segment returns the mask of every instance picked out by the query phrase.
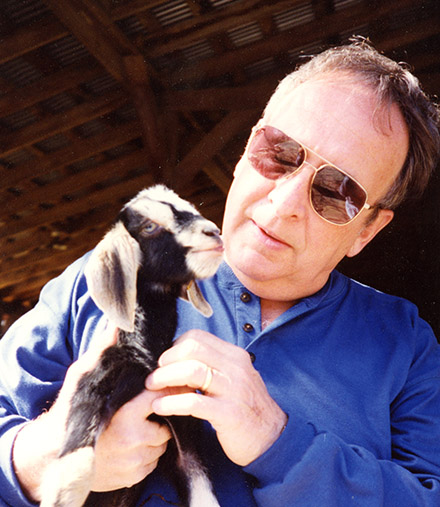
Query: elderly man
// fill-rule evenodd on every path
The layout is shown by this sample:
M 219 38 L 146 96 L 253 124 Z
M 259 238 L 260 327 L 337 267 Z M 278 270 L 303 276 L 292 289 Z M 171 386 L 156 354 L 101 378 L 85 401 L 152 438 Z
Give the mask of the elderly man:
M 440 505 L 440 349 L 429 326 L 421 320 L 412 304 L 356 283 L 334 270 L 341 258 L 358 254 L 393 218 L 393 210 L 405 197 L 421 194 L 439 153 L 438 112 L 421 91 L 415 77 L 362 42 L 324 52 L 283 80 L 251 135 L 244 154 L 236 168 L 225 211 L 223 229 L 225 261 L 214 278 L 203 283 L 201 287 L 214 309 L 214 316 L 206 321 L 182 302 L 175 345 L 161 356 L 159 368 L 146 379 L 146 390 L 119 410 L 98 441 L 94 491 L 105 491 L 129 486 L 144 479 L 139 505 L 168 505 L 178 500 L 157 463 L 170 437 L 167 429 L 146 419 L 150 415 L 189 414 L 207 421 L 203 442 L 216 492 L 221 506 L 410 505 Z M 38 488 L 42 473 L 58 449 L 69 395 L 80 373 L 92 367 L 101 350 L 115 338 L 89 296 L 83 274 L 87 255 L 46 287 L 36 308 L 18 322 L 1 343 L 1 461 L 0 494 L 4 505 L 25 506 L 39 500 Z

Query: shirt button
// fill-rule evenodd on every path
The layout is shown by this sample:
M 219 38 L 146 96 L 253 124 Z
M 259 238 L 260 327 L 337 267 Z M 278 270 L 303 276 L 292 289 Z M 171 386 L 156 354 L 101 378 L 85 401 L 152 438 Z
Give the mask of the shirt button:
M 254 363 L 256 359 L 256 357 L 254 353 L 249 351 L 248 351 L 250 358 L 251 362 Z
M 252 332 L 254 329 L 254 327 L 249 323 L 245 323 L 243 326 L 244 331 L 248 333 Z
M 251 295 L 247 292 L 243 292 L 240 296 L 241 301 L 245 303 L 247 303 L 251 301 Z

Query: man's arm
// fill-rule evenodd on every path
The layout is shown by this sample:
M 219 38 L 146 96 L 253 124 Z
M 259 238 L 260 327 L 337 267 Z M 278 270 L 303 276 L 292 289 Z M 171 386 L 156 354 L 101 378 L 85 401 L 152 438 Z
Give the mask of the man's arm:
M 70 396 L 81 374 L 93 367 L 102 350 L 115 340 L 115 335 L 105 330 L 105 321 L 88 296 L 82 270 L 85 260 L 81 260 L 46 286 L 36 307 L 16 323 L 0 342 L 0 505 L 29 506 L 31 502 L 39 499 L 38 489 L 44 469 L 57 453 L 62 441 L 64 423 L 68 409 Z M 93 489 L 104 490 L 133 484 L 150 472 L 165 449 L 169 434 L 168 429 L 146 420 L 151 411 L 152 400 L 160 394 L 145 391 L 115 414 L 109 427 L 101 435 L 96 448 L 96 475 Z M 93 335 L 93 341 L 87 345 Z
M 167 427 L 148 421 L 147 417 L 151 414 L 151 403 L 159 394 L 144 391 L 121 408 L 115 415 L 107 428 L 101 433 L 95 448 L 95 475 L 92 487 L 93 491 L 108 491 L 132 486 L 154 470 L 161 455 L 165 452 L 170 435 Z M 58 399 L 52 408 L 35 420 L 24 425 L 18 433 L 14 443 L 13 452 L 14 468 L 19 482 L 25 494 L 30 501 L 37 502 L 41 500 L 39 489 L 45 469 L 56 456 L 61 446 L 64 435 L 63 429 L 68 410 L 68 396 L 77 381 L 76 375 L 84 369 L 80 359 L 69 370 L 66 381 Z
M 436 367 L 432 378 L 426 370 L 417 381 L 417 373 L 407 391 L 402 393 L 391 408 L 390 427 L 393 448 L 389 449 L 390 459 L 380 459 L 372 452 L 360 446 L 345 441 L 336 434 L 297 415 L 293 406 L 286 425 L 286 415 L 269 400 L 265 387 L 243 358 L 244 351 L 201 331 L 190 331 L 180 338 L 174 348 L 164 354 L 160 362 L 161 367 L 148 378 L 147 385 L 149 389 L 163 388 L 167 385 L 188 385 L 196 389 L 203 384 L 206 374 L 206 364 L 215 370 L 207 397 L 193 392 L 189 395 L 164 397 L 153 402 L 153 409 L 160 414 L 189 414 L 208 419 L 217 432 L 218 439 L 228 457 L 237 464 L 246 465 L 243 469 L 257 480 L 253 495 L 259 506 L 269 507 L 294 503 L 308 505 L 343 505 L 353 503 L 357 505 L 440 505 L 440 378 Z M 432 346 L 433 362 L 440 359 L 438 348 Z
M 283 435 L 269 451 L 247 467 L 245 471 L 258 479 L 258 484 L 253 493 L 259 506 L 276 506 L 275 497 L 280 504 L 288 504 L 290 498 L 309 499 L 310 504 L 371 506 L 376 505 L 390 506 L 401 505 L 417 507 L 440 505 L 439 428 L 438 415 L 440 400 L 440 378 L 421 382 L 407 398 L 408 405 L 399 407 L 400 414 L 392 413 L 391 425 L 394 435 L 389 459 L 380 459 L 372 452 L 363 447 L 345 441 L 333 432 L 315 426 L 309 421 L 291 416 Z

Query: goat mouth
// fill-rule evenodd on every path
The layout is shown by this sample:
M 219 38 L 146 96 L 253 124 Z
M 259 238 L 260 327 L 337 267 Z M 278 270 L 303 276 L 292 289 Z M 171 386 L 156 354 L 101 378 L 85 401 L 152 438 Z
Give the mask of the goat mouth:
M 224 251 L 224 247 L 221 243 L 221 245 L 217 245 L 212 247 L 203 248 L 193 249 L 190 251 L 193 253 L 206 253 L 211 252 L 216 253 L 214 252 L 223 253 Z

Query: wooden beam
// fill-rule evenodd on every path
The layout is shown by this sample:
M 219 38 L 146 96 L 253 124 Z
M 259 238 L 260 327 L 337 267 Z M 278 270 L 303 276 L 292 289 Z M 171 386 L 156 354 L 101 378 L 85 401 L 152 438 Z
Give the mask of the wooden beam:
M 124 77 L 124 72 L 121 51 L 129 51 L 125 44 L 122 49 L 119 45 L 119 39 L 113 39 L 111 34 L 107 35 L 102 24 L 102 20 L 98 19 L 93 11 L 86 5 L 79 0 L 44 0 L 46 4 L 69 30 L 89 51 L 116 80 L 122 81 Z
M 175 172 L 176 180 L 175 187 L 178 191 L 183 192 L 188 189 L 197 173 L 201 170 L 206 170 L 209 177 L 209 162 L 238 132 L 242 132 L 246 128 L 251 128 L 253 124 L 259 117 L 260 111 L 249 110 L 243 111 L 234 111 L 229 113 L 207 134 L 202 139 L 197 145 L 193 147 L 178 166 Z
M 221 169 L 217 164 L 211 161 L 203 166 L 203 170 L 213 182 L 221 191 L 225 196 L 228 194 L 230 186 L 232 182 L 232 178 L 223 171 Z
M 144 144 L 147 152 L 152 173 L 156 182 L 162 181 L 162 174 L 167 171 L 166 147 L 163 140 L 164 138 L 159 112 L 156 103 L 156 98 L 152 90 L 143 55 L 132 55 L 124 57 L 124 68 L 133 99 L 142 128 Z
M 92 193 L 93 187 L 96 183 L 104 183 L 116 177 L 123 179 L 129 176 L 129 172 L 137 167 L 146 166 L 146 156 L 144 150 L 138 150 L 110 161 L 101 164 L 96 167 L 79 174 L 69 175 L 54 182 L 41 187 L 34 184 L 29 180 L 26 181 L 25 192 L 18 196 L 9 195 L 7 209 L 8 215 L 19 215 L 23 209 L 28 210 L 37 207 L 41 204 L 56 204 L 58 208 L 64 195 L 74 195 L 81 191 L 89 189 Z M 36 213 L 40 211 L 37 208 Z
M 17 131 L 2 136 L 0 140 L 0 155 L 4 156 L 24 148 L 53 135 L 63 132 L 101 116 L 116 110 L 126 103 L 129 98 L 121 91 L 112 92 L 107 95 L 79 105 L 68 111 L 49 116 L 42 120 L 32 124 Z
M 141 55 L 138 49 L 117 26 L 112 18 L 98 3 L 85 0 L 44 0 L 45 2 L 62 22 L 102 65 L 114 77 L 119 81 L 124 82 L 126 75 L 123 57 L 131 55 Z M 148 72 L 150 76 L 156 76 L 155 70 L 145 61 L 144 65 L 148 66 Z
M 157 112 L 155 97 L 151 87 L 151 78 L 157 74 L 140 53 L 137 48 L 114 23 L 112 19 L 98 4 L 81 0 L 45 0 L 52 10 L 60 19 L 87 48 L 94 57 L 119 81 L 123 82 L 131 94 L 141 123 L 144 142 L 156 180 L 160 180 L 160 175 L 165 165 L 165 154 Z
M 133 15 L 144 12 L 164 3 L 164 0 L 148 0 L 148 3 L 144 0 L 127 0 L 122 3 L 115 3 L 112 9 L 111 13 L 112 19 L 121 19 Z
M 164 92 L 161 102 L 166 109 L 172 111 L 197 111 L 220 110 L 227 111 L 263 108 L 268 98 L 278 83 L 278 80 L 284 77 L 284 71 L 278 75 L 272 75 L 250 85 L 235 87 L 214 88 L 210 89 L 171 91 L 169 90 Z
M 7 263 L 19 258 L 23 266 L 30 262 L 34 251 L 40 249 L 51 249 L 56 248 L 55 245 L 70 243 L 91 245 L 93 240 L 97 241 L 97 237 L 91 232 L 102 225 L 102 227 L 109 227 L 120 207 L 120 203 L 114 199 L 101 206 L 93 208 L 88 215 L 85 226 L 76 230 L 67 232 L 61 231 L 55 226 L 35 228 L 26 230 L 7 240 L 2 242 L 1 249 L 1 253 L 0 272 L 5 273 L 12 271 L 12 265 L 7 266 Z M 15 245 L 15 249 L 11 248 L 11 243 Z
M 102 152 L 127 143 L 140 137 L 140 126 L 137 121 L 133 121 L 126 124 L 116 126 L 108 129 L 103 133 L 77 141 L 66 147 L 46 156 L 42 159 L 37 161 L 33 159 L 26 163 L 18 166 L 13 169 L 0 169 L 0 179 L 2 182 L 2 190 L 0 190 L 0 203 L 2 202 L 2 198 L 6 199 L 10 198 L 9 192 L 6 194 L 8 188 L 15 187 L 25 190 L 31 188 L 28 180 L 37 175 L 42 175 L 61 168 L 66 165 L 91 157 Z
M 8 35 L 2 38 L 0 46 L 0 64 L 9 61 L 52 42 L 58 40 L 68 34 L 66 29 L 58 20 L 55 16 L 48 15 L 29 25 L 25 25 L 17 29 L 12 35 Z
M 0 63 L 12 60 L 24 54 L 49 44 L 69 35 L 68 27 L 60 22 L 56 16 L 50 14 L 29 25 L 25 25 L 19 28 L 12 34 L 2 37 L 0 48 Z M 144 11 L 164 2 L 161 0 L 149 0 L 148 4 L 143 0 L 133 0 L 113 9 L 111 15 L 111 19 L 115 21 L 126 18 L 138 12 Z M 49 6 L 49 1 L 43 0 L 45 4 Z
M 11 285 L 15 285 L 23 283 L 27 284 L 30 278 L 36 276 L 45 271 L 52 270 L 55 265 L 59 271 L 59 272 L 66 266 L 70 264 L 88 250 L 82 246 L 73 246 L 69 249 L 56 251 L 56 250 L 51 251 L 49 255 L 40 259 L 35 259 L 31 266 L 21 267 L 2 273 L 0 281 L 0 290 L 3 290 Z
M 80 84 L 94 79 L 104 74 L 105 70 L 94 62 L 90 61 L 80 66 L 76 65 L 68 67 L 54 73 L 48 75 L 35 82 L 20 88 L 15 87 L 12 91 L 0 97 L 0 109 L 2 117 L 4 117 L 48 99 L 58 94 L 72 89 Z
M 428 20 L 423 20 L 419 22 L 415 21 L 411 26 L 411 31 L 406 27 L 388 31 L 384 33 L 382 37 L 378 37 L 377 46 L 384 52 L 394 51 L 401 47 L 403 47 L 438 34 L 439 33 L 440 19 L 440 14 Z M 415 67 L 417 67 L 417 61 L 414 61 Z

